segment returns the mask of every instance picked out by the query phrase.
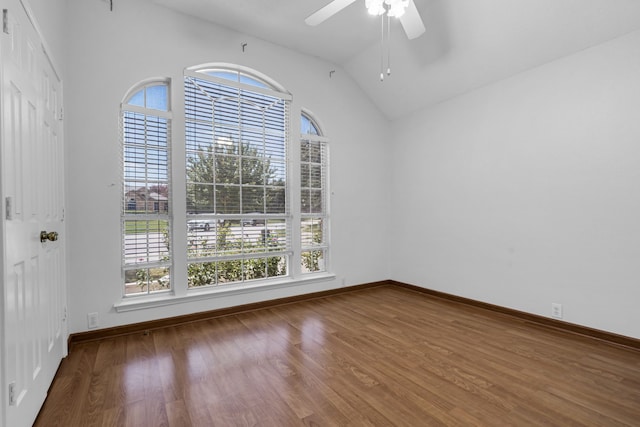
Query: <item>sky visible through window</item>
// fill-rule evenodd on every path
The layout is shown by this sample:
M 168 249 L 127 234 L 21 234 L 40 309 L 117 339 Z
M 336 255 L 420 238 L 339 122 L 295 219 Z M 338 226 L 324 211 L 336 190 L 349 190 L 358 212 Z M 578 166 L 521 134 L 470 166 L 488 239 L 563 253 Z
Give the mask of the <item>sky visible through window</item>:
M 129 99 L 127 103 L 129 105 L 161 111 L 168 111 L 169 107 L 168 98 L 168 88 L 166 84 L 157 84 L 148 86 L 133 94 Z
M 314 135 L 320 135 L 319 131 L 315 125 L 307 116 L 303 114 L 301 117 L 301 134 Z
M 220 70 L 207 70 L 203 73 L 215 77 L 221 78 L 235 82 L 238 82 L 266 89 L 271 89 L 268 85 L 252 77 L 242 73 L 234 71 Z

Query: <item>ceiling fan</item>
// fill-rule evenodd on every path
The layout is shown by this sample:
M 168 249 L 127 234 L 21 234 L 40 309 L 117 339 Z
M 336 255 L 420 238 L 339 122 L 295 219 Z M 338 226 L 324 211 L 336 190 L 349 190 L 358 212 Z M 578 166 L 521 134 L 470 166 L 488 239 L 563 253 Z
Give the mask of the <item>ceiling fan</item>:
M 422 20 L 413 0 L 365 0 L 366 7 L 370 14 L 380 16 L 385 14 L 389 17 L 397 17 L 400 21 L 403 28 L 406 34 L 409 39 L 414 39 L 425 33 L 425 28 Z M 329 3 L 305 19 L 306 24 L 312 26 L 316 26 L 356 1 L 357 0 L 334 0 Z

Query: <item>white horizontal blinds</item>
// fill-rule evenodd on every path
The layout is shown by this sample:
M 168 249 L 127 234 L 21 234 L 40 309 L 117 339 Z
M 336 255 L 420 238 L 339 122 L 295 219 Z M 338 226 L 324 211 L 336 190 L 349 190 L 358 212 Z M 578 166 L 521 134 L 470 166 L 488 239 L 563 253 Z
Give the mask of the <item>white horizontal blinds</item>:
M 267 90 L 264 83 L 236 72 L 219 70 L 208 75 L 185 77 L 185 109 L 188 242 L 188 279 L 190 287 L 240 282 L 286 275 L 288 270 L 287 262 L 290 249 L 290 224 L 287 200 L 286 165 L 286 146 L 288 135 L 288 101 L 275 91 Z
M 170 289 L 170 204 L 170 173 L 169 169 L 170 147 L 170 119 L 168 113 L 168 93 L 166 83 L 147 84 L 131 96 L 123 106 L 122 111 L 123 194 L 122 203 L 122 225 L 124 288 L 125 295 L 146 294 Z
M 327 187 L 327 148 L 327 140 L 322 136 L 318 127 L 311 118 L 304 114 L 301 117 L 300 177 L 301 197 L 301 267 L 303 273 L 308 273 L 326 271 L 326 257 L 328 248 L 327 239 L 328 220 L 326 199 Z

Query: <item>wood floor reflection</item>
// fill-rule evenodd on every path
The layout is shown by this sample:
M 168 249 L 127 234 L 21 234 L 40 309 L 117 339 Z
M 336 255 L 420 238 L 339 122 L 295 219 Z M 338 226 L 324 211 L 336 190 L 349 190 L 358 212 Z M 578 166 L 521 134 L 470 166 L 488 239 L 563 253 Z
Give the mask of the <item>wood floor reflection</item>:
M 507 316 L 435 298 L 394 286 L 382 286 L 324 298 L 255 311 L 78 345 L 63 362 L 35 425 L 40 426 L 352 426 L 501 425 L 518 426 L 539 425 L 640 426 L 640 352 L 539 326 Z

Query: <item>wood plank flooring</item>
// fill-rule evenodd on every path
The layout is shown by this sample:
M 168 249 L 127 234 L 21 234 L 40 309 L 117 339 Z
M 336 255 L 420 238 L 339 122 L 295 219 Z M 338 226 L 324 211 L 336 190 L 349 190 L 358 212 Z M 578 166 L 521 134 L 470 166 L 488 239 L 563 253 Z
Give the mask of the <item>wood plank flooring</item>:
M 640 352 L 533 324 L 515 318 L 435 298 L 394 286 L 380 287 L 187 324 L 75 346 L 61 366 L 35 425 L 45 426 L 411 426 L 640 426 Z

